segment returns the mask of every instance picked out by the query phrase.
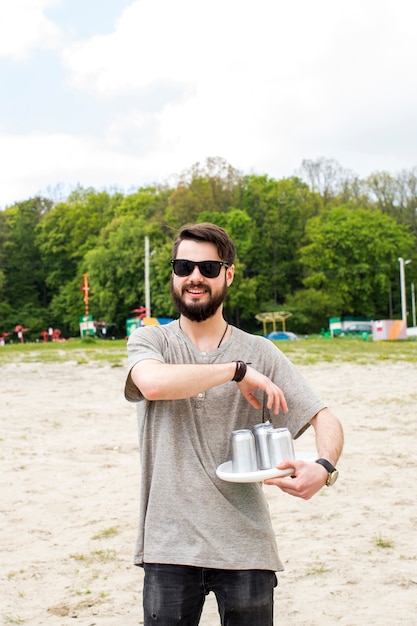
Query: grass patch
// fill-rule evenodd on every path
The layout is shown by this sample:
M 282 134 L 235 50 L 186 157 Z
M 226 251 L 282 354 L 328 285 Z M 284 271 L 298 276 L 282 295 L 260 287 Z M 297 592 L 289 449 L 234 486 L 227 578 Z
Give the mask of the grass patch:
M 88 557 L 86 555 L 78 553 L 73 553 L 75 554 L 70 554 L 70 558 L 76 561 L 87 561 L 88 559 Z
M 318 363 L 349 362 L 356 364 L 371 364 L 398 361 L 417 362 L 417 342 L 412 340 L 392 341 L 381 341 L 375 342 L 370 339 L 365 341 L 361 338 L 354 338 L 342 337 L 335 339 L 318 336 L 311 336 L 297 341 L 278 341 L 272 342 L 297 365 L 306 365 Z M 91 338 L 85 339 L 75 338 L 65 342 L 10 344 L 0 347 L 0 365 L 10 363 L 47 363 L 72 361 L 78 364 L 101 364 L 113 367 L 125 367 L 127 355 L 126 346 L 126 339 L 110 341 Z
M 92 551 L 89 555 L 77 553 L 73 554 L 70 554 L 70 558 L 78 562 L 81 562 L 88 566 L 98 562 L 102 563 L 105 562 L 117 561 L 117 554 L 115 550 L 107 549 L 105 550 L 98 550 Z
M 17 616 L 7 615 L 6 614 L 3 618 L 3 623 L 12 625 L 11 624 L 15 625 L 20 624 L 24 624 L 26 620 Z
M 324 564 L 318 564 L 318 565 L 312 568 L 308 571 L 306 572 L 306 576 L 312 576 L 321 575 L 326 573 L 330 571 Z
M 110 527 L 101 531 L 92 537 L 93 540 L 105 539 L 106 538 L 113 537 L 119 534 L 119 533 L 118 529 L 114 527 Z
M 117 367 L 123 367 L 127 356 L 125 340 L 106 341 L 97 339 L 86 339 L 77 338 L 62 342 L 56 342 L 16 344 L 10 344 L 0 347 L 0 365 L 10 363 L 51 363 L 72 361 L 78 364 L 100 363 Z
M 92 552 L 92 556 L 94 560 L 101 562 L 105 562 L 118 560 L 117 559 L 117 554 L 115 550 L 107 549 L 105 550 L 97 550 Z
M 19 574 L 23 574 L 25 570 L 21 569 L 17 572 L 18 571 L 11 571 L 7 573 L 7 579 L 10 580 L 12 579 Z
M 373 341 L 369 339 L 365 341 L 361 338 L 334 338 L 314 337 L 295 341 L 274 341 L 275 345 L 297 365 L 306 365 L 326 362 L 330 363 L 345 362 L 357 364 L 371 364 L 398 361 L 417 362 L 417 342 L 411 340 L 393 341 Z
M 394 547 L 394 542 L 391 540 L 383 537 L 379 535 L 375 539 L 375 544 L 377 548 L 386 549 L 393 549 Z

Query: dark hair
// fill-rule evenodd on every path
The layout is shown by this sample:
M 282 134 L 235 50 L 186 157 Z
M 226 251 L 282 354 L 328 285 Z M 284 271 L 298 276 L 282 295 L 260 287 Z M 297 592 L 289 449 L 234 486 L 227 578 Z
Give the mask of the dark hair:
M 231 265 L 234 263 L 236 252 L 235 244 L 226 231 L 222 228 L 214 224 L 207 222 L 202 223 L 192 224 L 183 226 L 178 233 L 173 244 L 172 253 L 172 259 L 176 258 L 179 245 L 183 240 L 190 240 L 213 243 L 217 248 L 218 254 L 221 260 Z

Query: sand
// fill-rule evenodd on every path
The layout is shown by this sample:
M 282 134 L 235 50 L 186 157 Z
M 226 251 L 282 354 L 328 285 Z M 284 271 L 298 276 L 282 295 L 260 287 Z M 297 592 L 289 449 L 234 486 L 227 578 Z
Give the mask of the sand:
M 70 362 L 53 364 L 19 363 L 2 365 L 0 383 L 1 445 L 1 571 L 0 614 L 1 624 L 107 626 L 133 626 L 142 623 L 141 598 L 142 570 L 132 565 L 137 515 L 139 475 L 135 408 L 123 398 L 124 367 Z M 285 572 L 280 574 L 275 600 L 276 625 L 296 626 L 417 624 L 417 520 L 415 428 L 417 397 L 417 365 L 405 362 L 388 362 L 377 365 L 329 364 L 300 367 L 304 374 L 342 421 L 346 438 L 345 451 L 339 463 L 340 479 L 334 487 L 324 489 L 309 501 L 298 500 L 270 486 L 265 488 Z M 209 595 L 204 609 L 201 626 L 219 626 L 215 598 Z M 314 451 L 314 442 L 309 432 L 296 444 L 299 450 Z

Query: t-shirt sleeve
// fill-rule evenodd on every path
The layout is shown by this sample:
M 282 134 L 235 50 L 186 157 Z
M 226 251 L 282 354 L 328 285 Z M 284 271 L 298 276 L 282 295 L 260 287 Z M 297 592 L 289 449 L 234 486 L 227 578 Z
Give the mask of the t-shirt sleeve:
M 127 346 L 128 354 L 128 372 L 126 381 L 124 394 L 126 399 L 131 402 L 137 402 L 143 400 L 144 396 L 134 383 L 131 376 L 131 371 L 134 365 L 141 361 L 151 359 L 165 362 L 163 354 L 163 337 L 161 332 L 157 326 L 153 327 L 141 327 L 135 330 L 129 338 Z

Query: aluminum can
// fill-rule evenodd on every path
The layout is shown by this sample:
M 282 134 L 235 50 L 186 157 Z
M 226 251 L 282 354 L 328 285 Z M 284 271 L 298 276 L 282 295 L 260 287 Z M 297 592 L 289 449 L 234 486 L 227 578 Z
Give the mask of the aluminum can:
M 257 471 L 257 464 L 255 442 L 255 438 L 253 432 L 247 428 L 233 431 L 231 436 L 232 454 L 232 471 L 238 473 L 249 472 L 253 472 Z
M 268 447 L 267 434 L 275 429 L 274 428 L 273 424 L 268 421 L 254 425 L 254 429 L 255 441 L 258 469 L 262 470 L 264 469 L 268 469 L 272 467 L 270 460 Z
M 271 467 L 274 467 L 283 461 L 289 459 L 295 459 L 295 455 L 292 437 L 290 431 L 286 428 L 276 428 L 267 433 L 268 449 Z

